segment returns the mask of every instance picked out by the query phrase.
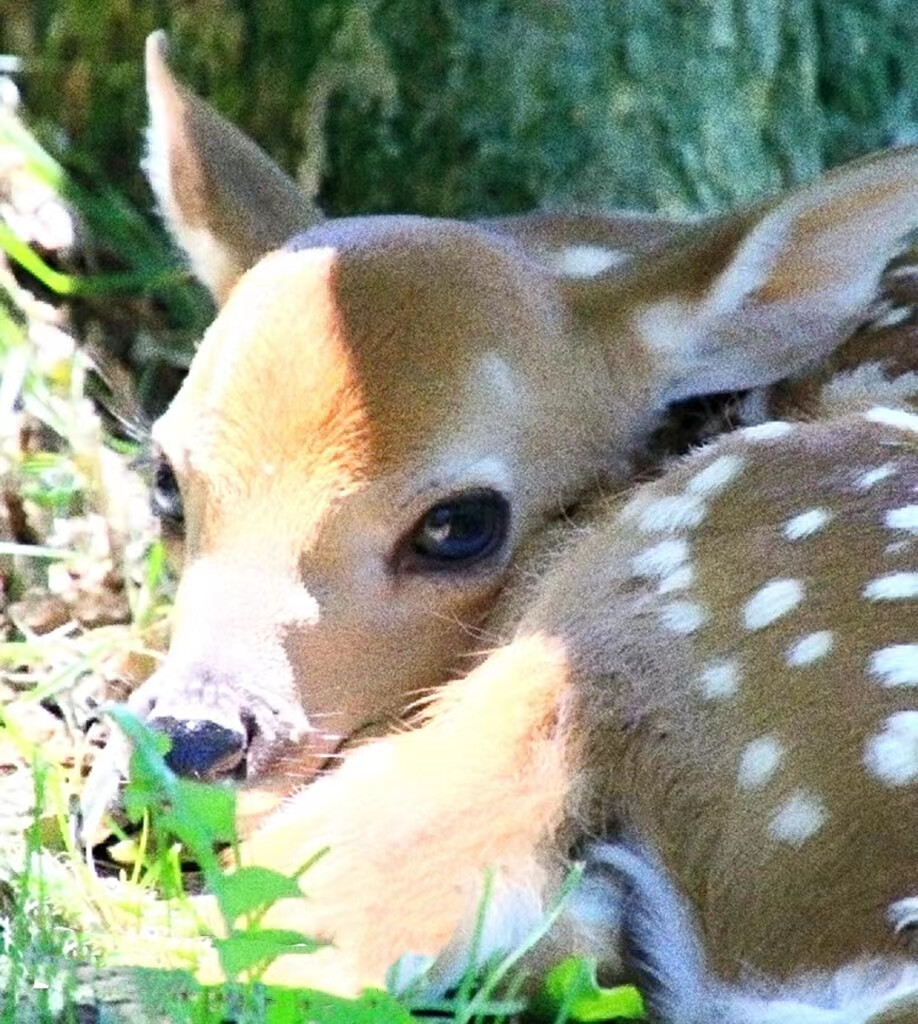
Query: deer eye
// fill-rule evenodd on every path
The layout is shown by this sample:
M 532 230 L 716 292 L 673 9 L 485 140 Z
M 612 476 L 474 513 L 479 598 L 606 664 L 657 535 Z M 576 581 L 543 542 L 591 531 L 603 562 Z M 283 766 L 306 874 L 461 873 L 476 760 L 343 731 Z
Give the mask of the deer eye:
M 151 507 L 155 516 L 165 524 L 174 529 L 180 529 L 184 522 L 184 513 L 181 495 L 173 469 L 165 458 L 160 457 L 157 461 L 154 472 L 154 476 L 150 494 Z
M 425 571 L 460 569 L 485 559 L 497 552 L 506 538 L 509 521 L 509 504 L 503 496 L 493 491 L 479 491 L 455 497 L 439 503 L 428 510 L 415 526 L 402 544 L 400 561 L 403 568 Z

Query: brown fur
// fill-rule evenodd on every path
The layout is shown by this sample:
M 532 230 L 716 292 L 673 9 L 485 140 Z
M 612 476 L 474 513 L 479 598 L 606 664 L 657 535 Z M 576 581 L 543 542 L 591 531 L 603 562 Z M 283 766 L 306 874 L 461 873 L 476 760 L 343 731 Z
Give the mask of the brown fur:
M 163 666 L 134 700 L 143 711 L 250 710 L 260 727 L 248 754 L 255 783 L 283 792 L 309 780 L 338 741 L 410 716 L 420 694 L 436 694 L 420 722 L 348 751 L 341 765 L 299 791 L 244 845 L 247 860 L 289 871 L 326 844 L 330 851 L 302 881 L 309 899 L 278 906 L 268 921 L 331 938 L 334 949 L 278 962 L 269 978 L 349 989 L 382 981 L 385 967 L 405 950 L 438 959 L 435 976 L 446 985 L 462 968 L 486 869 L 495 872 L 484 953 L 506 948 L 543 914 L 584 842 L 638 835 L 691 907 L 715 974 L 730 982 L 747 966 L 778 979 L 895 948 L 884 907 L 909 893 L 912 789 L 890 790 L 867 780 L 858 753 L 885 713 L 911 704 L 910 691 L 872 687 L 863 670 L 870 651 L 914 634 L 914 601 L 866 603 L 859 593 L 872 574 L 914 565 L 910 545 L 887 553 L 878 519 L 916 485 L 916 440 L 906 430 L 856 417 L 803 427 L 771 440 L 740 433 L 675 466 L 629 501 L 612 497 L 670 401 L 716 390 L 769 385 L 826 357 L 866 318 L 903 229 L 918 219 L 918 151 L 903 150 L 853 165 L 747 211 L 678 230 L 661 221 L 644 235 L 618 222 L 630 259 L 593 277 L 566 278 L 545 254 L 558 242 L 558 225 L 478 226 L 413 218 L 362 218 L 311 227 L 298 249 L 269 253 L 233 283 L 225 270 L 254 262 L 235 226 L 197 210 L 206 192 L 159 194 L 179 240 L 190 221 L 208 226 L 207 244 L 185 247 L 223 305 L 177 398 L 154 432 L 181 482 L 188 536 L 172 646 Z M 509 535 L 497 557 L 461 572 L 403 571 L 399 546 L 426 510 L 453 494 L 484 486 L 503 492 L 513 510 Z M 599 921 L 575 901 L 540 953 L 590 950 L 618 969 L 617 911 Z M 807 603 L 763 630 L 746 628 L 739 613 L 759 585 L 783 576 L 803 579 Z M 827 818 L 798 843 L 769 835 L 768 821 L 799 787 L 817 787 Z M 737 766 L 749 741 L 775 733 L 787 748 L 774 780 L 740 792 Z M 667 536 L 690 545 L 692 576 L 676 579 L 636 570 L 633 559 Z M 832 666 L 791 669 L 782 659 L 789 642 L 828 623 L 838 636 Z M 733 700 L 703 699 L 697 677 L 713 657 L 742 661 L 744 682 Z M 166 120 L 158 150 L 211 174 L 212 125 L 199 147 L 187 131 L 176 152 Z M 814 537 L 791 542 L 780 531 L 785 519 L 819 504 L 836 518 Z M 736 455 L 743 468 L 702 498 L 686 499 L 699 472 Z M 174 86 L 157 47 L 150 48 L 147 73 L 153 109 Z M 893 459 L 898 471 L 881 486 L 858 491 L 851 473 Z M 438 690 L 481 647 L 480 632 L 506 642 L 464 678 Z M 620 905 L 621 878 L 593 865 L 598 904 Z M 572 244 L 596 245 L 595 226 L 571 219 Z M 687 521 L 658 522 L 665 496 L 682 505 Z M 704 611 L 703 621 L 686 629 L 689 600 Z

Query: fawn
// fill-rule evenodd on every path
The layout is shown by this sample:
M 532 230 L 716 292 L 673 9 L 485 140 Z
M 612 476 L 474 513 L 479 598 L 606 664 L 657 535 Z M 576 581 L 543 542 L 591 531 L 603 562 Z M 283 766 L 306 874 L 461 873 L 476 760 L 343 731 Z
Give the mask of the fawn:
M 653 1015 L 666 1022 L 918 1021 L 918 963 L 906 940 L 918 912 L 913 834 L 918 780 L 918 566 L 918 415 L 914 414 L 916 319 L 859 333 L 880 302 L 884 271 L 918 221 L 918 150 L 901 149 L 855 163 L 742 212 L 687 226 L 637 217 L 534 217 L 475 223 L 392 216 L 325 221 L 257 148 L 170 75 L 162 33 L 149 38 L 150 176 L 168 225 L 220 306 L 178 395 L 153 430 L 160 453 L 153 501 L 183 563 L 171 647 L 160 669 L 133 694 L 132 706 L 173 739 L 172 765 L 196 777 L 229 779 L 288 799 L 243 845 L 246 860 L 290 871 L 323 846 L 330 850 L 302 880 L 309 899 L 279 903 L 269 919 L 334 940 L 315 956 L 280 959 L 268 979 L 349 990 L 381 981 L 390 962 L 410 950 L 441 988 L 463 970 L 487 870 L 492 880 L 478 956 L 510 948 L 540 920 L 574 861 L 586 861 L 584 880 L 533 960 L 584 952 L 644 983 Z M 754 389 L 740 411 L 751 421 L 779 407 L 810 423 L 765 420 L 722 438 L 625 494 L 631 465 L 674 400 L 730 389 Z M 94 773 L 88 805 L 98 807 L 120 753 L 116 743 Z

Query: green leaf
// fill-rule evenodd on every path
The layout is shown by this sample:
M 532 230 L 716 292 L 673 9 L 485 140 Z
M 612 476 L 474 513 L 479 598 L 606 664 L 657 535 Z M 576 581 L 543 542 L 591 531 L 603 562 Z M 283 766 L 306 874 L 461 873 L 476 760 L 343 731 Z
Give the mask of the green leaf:
M 301 892 L 296 880 L 264 867 L 250 866 L 240 868 L 233 873 L 220 876 L 213 886 L 213 893 L 225 918 L 233 923 L 243 915 L 252 912 L 257 912 L 283 898 L 300 896 Z
M 535 1001 L 534 1010 L 542 1018 L 591 1022 L 615 1020 L 646 1020 L 644 1002 L 635 986 L 625 985 L 608 988 L 600 987 L 596 979 L 596 959 L 572 957 L 561 962 L 549 972 L 544 980 L 542 991 Z
M 161 733 L 156 732 L 139 720 L 136 715 L 122 705 L 105 705 L 101 710 L 114 720 L 120 729 L 131 743 L 134 753 L 138 758 L 138 775 L 145 779 L 159 779 L 163 770 L 170 771 L 163 765 L 162 756 L 169 750 L 170 744 L 168 737 Z
M 161 541 L 156 541 L 149 549 L 146 560 L 145 586 L 152 592 L 157 589 L 163 576 L 166 564 L 165 547 Z
M 119 706 L 102 708 L 112 718 L 131 744 L 132 751 L 129 762 L 129 781 L 125 789 L 123 800 L 125 811 L 132 821 L 139 821 L 145 811 L 157 811 L 172 794 L 176 778 L 164 762 L 163 757 L 171 745 L 169 738 L 152 730 L 127 709 Z
M 208 884 L 212 887 L 222 870 L 214 851 L 217 843 L 235 841 L 235 793 L 230 789 L 180 778 L 166 765 L 162 757 L 169 749 L 170 739 L 152 730 L 127 709 L 115 706 L 107 709 L 133 747 L 129 765 L 130 780 L 125 790 L 123 801 L 126 813 L 135 822 L 148 810 L 156 832 L 174 835 L 198 862 Z
M 236 819 L 236 792 L 231 788 L 177 777 L 175 791 L 172 798 L 172 817 L 179 817 L 186 826 L 193 828 L 195 833 L 205 833 L 212 843 L 232 842 L 236 837 L 235 823 Z
M 394 997 L 380 990 L 368 989 L 355 999 L 340 997 L 315 991 L 267 988 L 268 999 L 265 1016 L 265 1024 L 288 1024 L 292 1021 L 308 1021 L 317 1024 L 410 1024 L 414 1019 L 410 1014 Z
M 236 932 L 224 939 L 217 938 L 213 940 L 219 956 L 222 969 L 228 977 L 234 977 L 254 968 L 260 969 L 281 955 L 292 954 L 311 954 L 328 944 L 311 938 L 295 931 L 284 929 L 249 929 Z

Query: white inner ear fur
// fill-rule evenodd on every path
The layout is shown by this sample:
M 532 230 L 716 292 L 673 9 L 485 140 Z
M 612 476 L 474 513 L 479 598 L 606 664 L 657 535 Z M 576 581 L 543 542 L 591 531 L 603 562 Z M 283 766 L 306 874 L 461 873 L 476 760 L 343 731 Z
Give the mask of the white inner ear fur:
M 170 166 L 168 156 L 167 129 L 167 118 L 163 103 L 155 92 L 149 92 L 148 99 L 150 121 L 145 138 L 146 143 L 145 152 L 141 160 L 141 167 L 148 179 L 158 203 L 161 207 L 165 206 L 172 191 Z
M 147 89 L 150 122 L 146 134 L 146 151 L 142 161 L 142 168 L 147 176 L 164 222 L 174 237 L 196 276 L 214 296 L 218 293 L 236 275 L 237 267 L 230 254 L 209 229 L 188 224 L 174 203 L 169 150 L 170 120 L 169 113 L 158 89 Z
M 846 168 L 787 197 L 762 214 L 737 247 L 727 266 L 697 302 L 679 298 L 679 281 L 672 281 L 671 293 L 654 296 L 634 314 L 634 325 L 650 349 L 668 361 L 671 381 L 664 398 L 670 402 L 704 392 L 760 386 L 797 371 L 826 352 L 868 312 L 885 265 L 901 250 L 906 235 L 918 222 L 918 196 L 914 188 L 918 151 L 902 150 L 877 161 Z M 776 285 L 773 294 L 762 297 L 755 294 L 772 279 Z
M 173 231 L 197 277 L 213 295 L 219 295 L 227 282 L 236 276 L 238 268 L 225 246 L 221 244 L 215 235 L 208 228 L 184 225 L 180 228 L 173 226 Z
M 635 315 L 637 330 L 655 352 L 676 355 L 679 362 L 689 365 L 709 339 L 706 334 L 718 319 L 735 313 L 750 294 L 765 283 L 773 270 L 787 233 L 787 224 L 768 217 L 755 228 L 741 244 L 728 268 L 717 278 L 703 300 L 697 304 L 670 297 L 642 306 Z
M 753 229 L 738 248 L 731 263 L 715 282 L 702 305 L 701 317 L 706 320 L 733 313 L 751 293 L 763 285 L 774 270 L 788 234 L 789 223 L 781 219 L 769 215 Z

